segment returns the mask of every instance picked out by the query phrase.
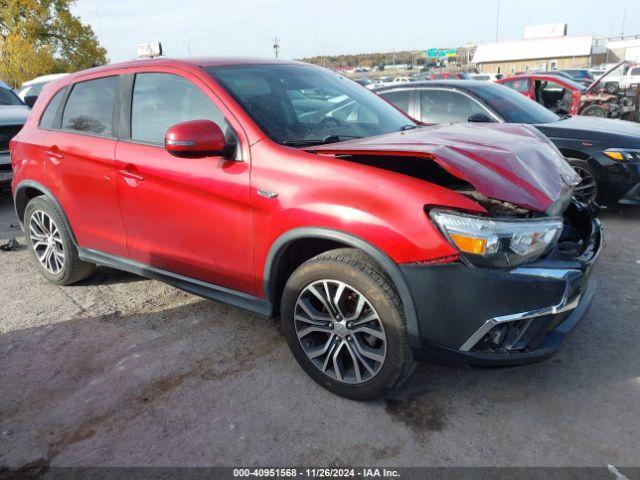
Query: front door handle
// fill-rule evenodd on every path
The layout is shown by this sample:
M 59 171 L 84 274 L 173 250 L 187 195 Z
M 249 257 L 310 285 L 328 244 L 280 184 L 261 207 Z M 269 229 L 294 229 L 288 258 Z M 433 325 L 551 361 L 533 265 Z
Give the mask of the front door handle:
M 126 164 L 123 169 L 118 169 L 117 172 L 123 177 L 137 181 L 143 181 L 145 177 L 136 172 L 135 166 L 132 164 Z

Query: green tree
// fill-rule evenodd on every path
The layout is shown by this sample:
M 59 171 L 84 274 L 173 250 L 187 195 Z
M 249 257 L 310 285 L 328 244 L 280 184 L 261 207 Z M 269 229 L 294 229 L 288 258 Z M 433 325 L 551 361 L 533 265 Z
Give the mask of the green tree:
M 99 43 L 91 27 L 82 23 L 80 19 L 71 13 L 70 8 L 75 0 L 0 0 L 0 78 L 14 87 L 36 76 L 50 73 L 71 72 L 107 62 L 106 51 Z

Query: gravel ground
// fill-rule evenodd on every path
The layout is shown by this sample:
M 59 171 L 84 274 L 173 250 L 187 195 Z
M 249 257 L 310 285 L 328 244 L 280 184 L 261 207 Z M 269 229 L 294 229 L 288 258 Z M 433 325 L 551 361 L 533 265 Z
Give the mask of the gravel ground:
M 0 254 L 0 465 L 73 466 L 349 465 L 430 466 L 553 466 L 640 465 L 640 208 L 624 208 L 603 214 L 608 243 L 595 270 L 600 286 L 591 311 L 553 359 L 541 364 L 507 369 L 463 370 L 421 365 L 414 376 L 392 399 L 370 403 L 357 403 L 331 395 L 311 381 L 293 360 L 275 322 L 261 319 L 234 308 L 187 294 L 164 284 L 101 267 L 93 278 L 71 288 L 48 284 L 33 265 L 26 248 Z M 10 196 L 0 195 L 0 240 L 17 234 Z

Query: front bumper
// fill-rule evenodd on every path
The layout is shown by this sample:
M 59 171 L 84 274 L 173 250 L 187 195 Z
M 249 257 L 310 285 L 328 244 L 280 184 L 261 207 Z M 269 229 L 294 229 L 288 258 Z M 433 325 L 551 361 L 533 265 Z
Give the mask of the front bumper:
M 592 236 L 589 244 L 580 258 L 571 261 L 550 258 L 509 271 L 469 267 L 460 263 L 430 266 L 415 264 L 400 265 L 411 292 L 418 317 L 417 338 L 410 339 L 417 359 L 446 364 L 454 363 L 483 366 L 514 365 L 541 361 L 552 355 L 590 307 L 596 288 L 596 282 L 591 277 L 591 268 L 602 247 L 604 235 L 599 221 L 593 220 Z
M 603 174 L 602 183 L 605 202 L 610 204 L 617 203 L 635 205 L 640 205 L 640 163 L 636 162 L 616 162 L 607 158 L 602 160 L 601 167 Z

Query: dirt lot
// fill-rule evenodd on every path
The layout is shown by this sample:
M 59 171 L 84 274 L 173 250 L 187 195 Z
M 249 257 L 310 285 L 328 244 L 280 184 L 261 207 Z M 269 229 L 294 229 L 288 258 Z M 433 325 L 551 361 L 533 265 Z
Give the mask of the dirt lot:
M 591 311 L 555 358 L 543 364 L 516 368 L 470 371 L 423 365 L 394 398 L 367 404 L 340 399 L 315 385 L 295 363 L 274 323 L 221 304 L 204 300 L 160 283 L 101 267 L 92 279 L 76 286 L 61 288 L 47 283 L 36 270 L 26 250 L 0 253 L 0 465 L 304 465 L 550 465 L 640 465 L 640 208 L 624 208 L 603 214 L 608 243 L 596 271 L 600 287 Z M 0 196 L 0 240 L 21 233 L 10 225 L 16 223 L 9 195 Z

